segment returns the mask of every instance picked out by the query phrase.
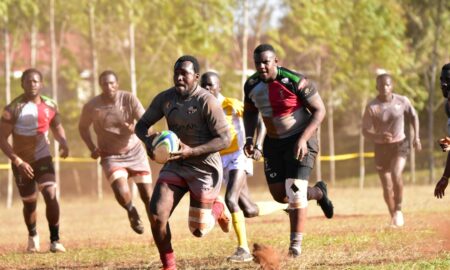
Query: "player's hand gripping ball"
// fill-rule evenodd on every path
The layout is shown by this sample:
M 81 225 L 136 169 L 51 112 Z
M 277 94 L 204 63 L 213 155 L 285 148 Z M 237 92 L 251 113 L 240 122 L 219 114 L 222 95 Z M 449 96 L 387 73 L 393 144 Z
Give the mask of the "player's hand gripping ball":
M 173 132 L 169 130 L 165 130 L 158 135 L 154 137 L 152 143 L 153 157 L 156 162 L 162 164 L 166 163 L 170 157 L 170 154 L 179 150 L 180 146 L 180 141 L 177 135 Z

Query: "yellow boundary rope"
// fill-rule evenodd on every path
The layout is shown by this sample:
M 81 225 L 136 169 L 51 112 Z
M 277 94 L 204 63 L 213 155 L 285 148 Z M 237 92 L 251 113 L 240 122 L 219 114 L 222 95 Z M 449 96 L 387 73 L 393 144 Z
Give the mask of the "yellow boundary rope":
M 351 154 L 346 154 L 331 156 L 320 156 L 320 160 L 323 161 L 340 161 L 354 159 L 361 157 L 359 153 L 349 153 Z M 67 163 L 86 163 L 97 162 L 97 161 L 90 158 L 76 157 L 69 157 L 65 159 L 60 159 L 60 162 Z M 11 167 L 9 163 L 0 163 L 0 170 L 7 170 Z M 368 152 L 363 154 L 363 157 L 367 158 L 371 158 L 375 156 L 373 152 Z

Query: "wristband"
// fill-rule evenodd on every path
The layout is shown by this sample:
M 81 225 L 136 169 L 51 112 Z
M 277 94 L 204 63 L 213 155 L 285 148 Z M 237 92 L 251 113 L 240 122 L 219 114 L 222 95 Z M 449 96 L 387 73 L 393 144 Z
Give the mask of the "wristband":
M 262 148 L 261 145 L 256 144 L 254 147 L 256 149 L 260 151 L 261 152 L 262 152 Z
M 17 167 L 19 167 L 24 161 L 20 158 L 18 157 L 14 159 L 13 164 Z

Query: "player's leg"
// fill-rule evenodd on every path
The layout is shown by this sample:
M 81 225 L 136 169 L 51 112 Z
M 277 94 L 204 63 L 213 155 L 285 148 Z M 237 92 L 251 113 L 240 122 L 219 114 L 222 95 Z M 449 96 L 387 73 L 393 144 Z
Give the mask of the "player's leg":
M 140 197 L 143 202 L 145 206 L 146 212 L 149 217 L 150 214 L 150 201 L 153 189 L 152 186 L 152 181 L 151 174 L 148 172 L 143 173 L 139 172 L 133 172 L 128 179 L 136 183 L 140 196 Z
M 382 144 L 375 144 L 374 150 L 375 154 L 375 161 L 376 169 L 380 179 L 382 185 L 383 191 L 383 196 L 391 217 L 393 216 L 395 209 L 394 197 L 390 166 L 392 158 L 391 153 L 388 148 L 388 145 Z
M 233 169 L 228 172 L 228 178 L 226 192 L 225 197 L 225 201 L 229 210 L 231 214 L 232 224 L 237 237 L 238 242 L 238 246 L 235 252 L 228 259 L 229 261 L 234 262 L 247 262 L 253 260 L 248 244 L 246 230 L 245 220 L 244 213 L 239 206 L 242 204 L 240 195 L 243 187 L 246 182 L 246 172 L 241 169 Z M 257 207 L 254 207 L 254 211 L 257 215 L 258 211 Z M 249 204 L 246 200 L 245 204 L 248 205 Z M 249 210 L 248 206 L 246 210 Z
M 14 165 L 12 167 L 15 179 L 16 185 L 18 189 L 23 205 L 23 213 L 24 221 L 28 231 L 28 239 L 27 252 L 36 252 L 40 251 L 39 235 L 37 234 L 36 223 L 37 211 L 36 213 L 37 204 L 37 200 L 38 192 L 37 194 L 36 184 L 34 180 L 22 178 L 17 169 Z
M 172 184 L 176 180 L 177 176 L 173 174 L 168 174 L 163 172 L 156 183 L 150 203 L 150 213 L 149 218 L 151 226 L 151 229 L 154 240 L 159 252 L 161 261 L 163 265 L 164 269 L 176 268 L 175 255 L 171 243 L 171 233 L 169 223 L 169 217 L 184 195 L 188 190 L 187 187 L 180 186 Z
M 136 233 L 141 234 L 145 231 L 141 220 L 137 210 L 133 204 L 132 199 L 132 195 L 128 183 L 128 174 L 127 169 L 121 168 L 115 170 L 109 174 L 108 180 L 110 184 L 114 194 L 117 202 L 127 211 L 128 218 L 130 222 L 131 227 Z
M 393 153 L 394 157 L 391 163 L 392 178 L 393 188 L 394 212 L 393 217 L 393 221 L 395 226 L 404 226 L 404 220 L 402 210 L 403 188 L 403 181 L 402 174 L 406 164 L 406 157 L 409 151 L 408 143 L 405 139 L 404 141 L 398 144 L 397 145 L 396 153 Z
M 205 167 L 203 171 L 195 170 L 188 168 L 183 172 L 186 177 L 189 186 L 190 198 L 189 221 L 189 228 L 192 234 L 197 237 L 202 237 L 209 233 L 217 222 L 222 230 L 227 233 L 230 229 L 230 219 L 224 200 L 219 196 L 222 180 L 223 171 L 222 167 L 222 163 L 218 155 L 218 160 L 215 156 L 209 161 L 216 163 L 208 167 Z M 209 173 L 204 173 L 205 170 Z

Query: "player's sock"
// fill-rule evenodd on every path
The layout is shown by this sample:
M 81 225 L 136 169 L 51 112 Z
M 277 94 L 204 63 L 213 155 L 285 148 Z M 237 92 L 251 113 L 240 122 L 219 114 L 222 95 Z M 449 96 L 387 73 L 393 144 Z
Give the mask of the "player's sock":
M 173 249 L 170 249 L 170 250 L 164 253 L 160 254 L 160 258 L 164 268 L 174 267 L 176 265 L 175 256 Z
M 26 224 L 29 234 L 29 236 L 31 236 L 32 237 L 37 235 L 36 224 L 37 223 L 32 223 L 34 224 Z
M 248 241 L 247 243 L 246 233 L 245 218 L 242 211 L 237 211 L 239 212 L 231 213 L 233 227 L 235 231 L 238 241 L 238 246 L 242 248 L 249 252 Z
M 318 200 L 322 199 L 323 195 L 323 193 L 321 189 L 316 186 L 312 187 L 308 187 L 307 195 L 307 199 L 310 200 Z
M 129 212 L 132 211 L 133 207 L 134 208 L 132 201 L 128 202 L 130 203 L 125 204 L 124 208 Z
M 286 208 L 286 205 L 277 202 L 271 201 L 264 201 L 260 202 L 256 202 L 257 207 L 258 205 L 259 211 L 258 216 L 261 216 L 270 214 L 277 211 L 282 210 Z
M 51 242 L 58 241 L 59 239 L 59 224 L 57 225 L 49 225 L 50 234 L 50 238 Z
M 301 247 L 303 238 L 303 234 L 300 232 L 291 232 L 290 237 L 290 248 L 293 248 L 297 250 L 297 251 L 301 251 Z

